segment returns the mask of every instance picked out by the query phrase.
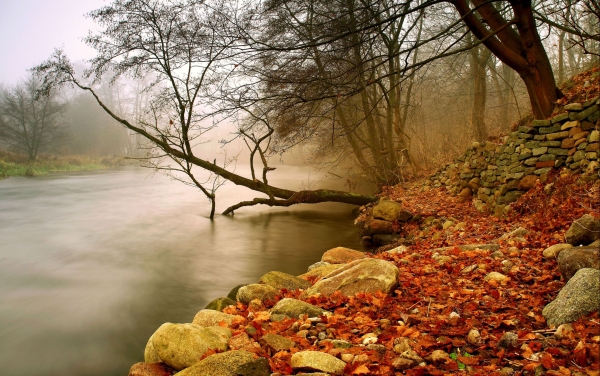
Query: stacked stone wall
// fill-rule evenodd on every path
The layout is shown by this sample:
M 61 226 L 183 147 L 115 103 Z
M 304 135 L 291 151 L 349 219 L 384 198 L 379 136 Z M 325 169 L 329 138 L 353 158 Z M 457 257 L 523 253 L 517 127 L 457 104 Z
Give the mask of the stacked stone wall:
M 565 168 L 575 173 L 580 173 L 583 180 L 593 180 L 598 178 L 599 168 L 600 124 L 600 101 L 597 97 L 582 103 L 571 103 L 563 107 L 563 112 L 549 119 L 529 121 L 510 134 L 502 144 L 487 142 L 481 144 L 476 142 L 466 153 L 434 174 L 426 183 L 425 189 L 445 186 L 449 191 L 466 199 L 475 196 L 474 204 L 480 211 L 491 210 L 501 213 L 508 204 L 515 201 L 525 192 L 532 187 L 538 179 L 544 182 L 551 170 Z

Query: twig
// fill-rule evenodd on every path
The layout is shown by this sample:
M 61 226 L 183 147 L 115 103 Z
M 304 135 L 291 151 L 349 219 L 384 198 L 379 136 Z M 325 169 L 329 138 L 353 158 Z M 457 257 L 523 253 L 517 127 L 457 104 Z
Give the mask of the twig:
M 583 369 L 584 368 L 575 363 L 576 362 L 572 360 L 571 363 L 572 364 L 579 368 L 579 369 Z
M 427 312 L 426 317 L 429 317 L 429 312 L 432 300 L 432 299 L 430 296 L 429 303 L 427 308 Z

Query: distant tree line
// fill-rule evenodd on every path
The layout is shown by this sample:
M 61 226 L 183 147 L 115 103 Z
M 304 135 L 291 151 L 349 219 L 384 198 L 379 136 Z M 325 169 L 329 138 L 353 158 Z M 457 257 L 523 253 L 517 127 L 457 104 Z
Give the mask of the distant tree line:
M 33 74 L 15 85 L 0 87 L 0 148 L 26 155 L 29 161 L 35 161 L 40 153 L 48 153 L 58 155 L 68 155 L 72 154 L 98 156 L 114 155 L 135 157 L 140 154 L 138 146 L 140 137 L 124 128 L 97 105 L 96 100 L 89 94 L 58 87 L 43 94 L 40 91 L 43 84 Z M 117 105 L 122 112 L 141 113 L 144 103 L 140 102 L 142 95 L 128 86 L 135 84 L 121 79 L 119 83 L 99 85 L 98 90 L 104 93 L 112 105 Z

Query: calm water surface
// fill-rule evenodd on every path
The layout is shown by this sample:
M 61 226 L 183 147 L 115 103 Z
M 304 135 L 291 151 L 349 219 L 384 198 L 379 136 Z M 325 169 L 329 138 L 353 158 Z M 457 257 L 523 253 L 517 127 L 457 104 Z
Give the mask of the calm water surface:
M 143 349 L 148 338 L 162 322 L 190 322 L 195 314 L 214 298 L 225 295 L 236 284 L 254 282 L 267 271 L 277 270 L 300 275 L 328 249 L 337 245 L 361 249 L 357 232 L 352 225 L 351 207 L 343 204 L 318 204 L 276 209 L 264 207 L 246 208 L 237 212 L 234 217 L 217 216 L 212 222 L 207 219 L 208 204 L 197 190 L 158 175 L 149 176 L 148 170 L 130 167 L 117 170 L 88 173 L 64 174 L 32 178 L 9 178 L 0 182 L 0 375 L 126 375 L 131 364 L 143 360 Z M 280 167 L 273 184 L 295 189 L 307 184 L 308 168 Z M 224 210 L 229 204 L 254 197 L 253 193 L 230 184 L 219 189 L 218 209 Z M 310 181 L 320 180 L 319 189 L 335 182 L 313 174 Z

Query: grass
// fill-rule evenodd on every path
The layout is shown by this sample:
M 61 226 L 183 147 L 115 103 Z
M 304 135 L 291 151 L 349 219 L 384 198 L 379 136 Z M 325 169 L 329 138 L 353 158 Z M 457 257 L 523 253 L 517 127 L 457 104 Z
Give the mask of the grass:
M 123 159 L 118 157 L 96 157 L 76 155 L 64 156 L 59 156 L 45 155 L 41 156 L 34 162 L 29 162 L 26 156 L 6 151 L 0 150 L 0 179 L 15 176 L 35 176 L 46 175 L 53 172 L 86 171 L 105 169 L 118 166 L 123 163 Z

